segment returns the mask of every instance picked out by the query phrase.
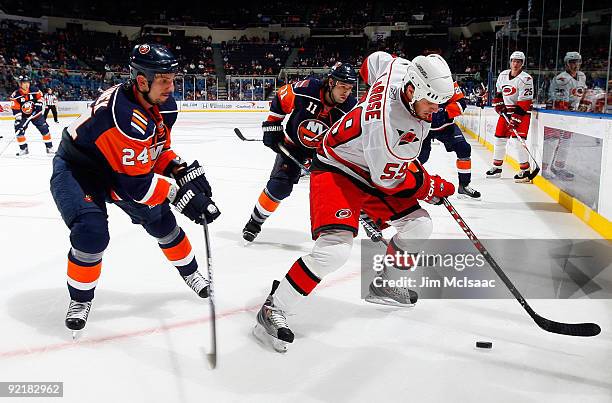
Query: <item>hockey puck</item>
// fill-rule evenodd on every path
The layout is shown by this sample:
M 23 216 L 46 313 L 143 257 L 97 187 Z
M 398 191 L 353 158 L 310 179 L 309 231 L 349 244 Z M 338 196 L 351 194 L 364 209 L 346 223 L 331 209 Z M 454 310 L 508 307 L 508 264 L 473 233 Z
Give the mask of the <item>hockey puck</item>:
M 476 347 L 479 348 L 488 349 L 492 349 L 492 342 L 481 341 L 477 341 L 476 343 Z

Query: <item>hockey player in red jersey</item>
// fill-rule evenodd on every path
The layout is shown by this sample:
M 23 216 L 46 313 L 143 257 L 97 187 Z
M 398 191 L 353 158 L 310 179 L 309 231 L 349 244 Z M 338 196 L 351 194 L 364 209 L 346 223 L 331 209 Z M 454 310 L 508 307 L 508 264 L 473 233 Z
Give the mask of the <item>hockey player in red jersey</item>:
M 363 77 L 367 77 L 370 88 L 366 97 L 327 132 L 314 158 L 310 182 L 311 230 L 315 243 L 311 252 L 295 261 L 281 282 L 274 280 L 271 292 L 257 315 L 257 323 L 253 331 L 256 338 L 271 345 L 278 351 L 283 352 L 295 338 L 284 315 L 294 313 L 295 307 L 309 295 L 325 276 L 343 266 L 350 256 L 353 240 L 358 230 L 358 219 L 362 210 L 375 221 L 397 229 L 397 234 L 391 239 L 387 253 L 393 256 L 402 251 L 411 251 L 432 233 L 432 223 L 428 212 L 419 206 L 418 199 L 438 205 L 442 198 L 454 194 L 454 186 L 440 177 L 428 174 L 417 160 L 423 140 L 429 132 L 431 115 L 454 94 L 453 83 L 448 65 L 440 55 L 419 56 L 411 62 L 382 52 L 375 52 L 365 60 Z M 373 281 L 369 289 L 368 302 L 400 306 L 412 306 L 418 297 L 414 291 L 403 287 L 390 287 L 388 282 Z M 385 280 L 393 268 L 386 267 L 379 276 Z
M 31 79 L 27 76 L 19 76 L 19 89 L 13 92 L 10 97 L 12 113 L 15 119 L 14 127 L 17 141 L 19 145 L 19 149 L 16 156 L 24 156 L 29 154 L 29 148 L 26 140 L 25 133 L 27 126 L 31 123 L 38 129 L 45 143 L 47 154 L 55 154 L 48 125 L 43 117 L 43 97 L 42 93 L 37 87 L 31 86 Z
M 329 127 L 345 115 L 356 103 L 356 98 L 350 93 L 357 82 L 357 75 L 350 64 L 338 62 L 332 67 L 324 81 L 312 78 L 281 87 L 272 101 L 268 118 L 262 123 L 264 144 L 278 153 L 269 180 L 260 195 L 249 220 L 243 230 L 243 238 L 248 242 L 252 242 L 259 233 L 264 222 L 277 208 L 282 200 L 289 196 L 300 177 L 300 168 L 279 150 L 278 143 L 283 144 L 293 156 L 302 161 L 312 158 L 316 149 Z M 289 116 L 283 129 L 283 119 Z
M 51 180 L 51 192 L 64 221 L 69 228 L 71 246 L 68 256 L 68 288 L 71 299 L 65 323 L 73 331 L 81 330 L 85 326 L 100 273 L 103 253 L 109 242 L 106 203 L 113 203 L 129 215 L 133 223 L 142 225 L 147 232 L 156 239 L 162 251 L 190 288 L 203 298 L 208 297 L 208 281 L 200 274 L 191 245 L 183 230 L 179 227 L 169 205 L 173 204 L 176 210 L 197 223 L 214 221 L 220 214 L 211 198 L 212 192 L 203 170 L 197 161 L 188 165 L 179 158 L 171 148 L 171 129 L 177 118 L 177 105 L 173 97 L 175 74 L 178 70 L 178 62 L 169 50 L 158 44 L 135 45 L 130 58 L 130 81 L 104 91 L 93 104 L 90 111 L 64 130 L 58 153 L 53 161 L 53 174 Z
M 527 138 L 530 122 L 530 113 L 533 97 L 533 78 L 523 70 L 525 62 L 524 52 L 516 51 L 510 55 L 510 69 L 505 70 L 499 75 L 496 85 L 496 94 L 493 100 L 494 109 L 500 116 L 497 123 L 494 142 L 493 165 L 486 173 L 486 178 L 497 178 L 501 176 L 503 161 L 505 157 L 508 138 L 515 137 L 515 130 L 523 139 Z M 518 155 L 520 172 L 514 176 L 515 182 L 524 183 L 530 182 L 529 176 L 530 168 L 528 152 L 522 146 L 518 146 Z

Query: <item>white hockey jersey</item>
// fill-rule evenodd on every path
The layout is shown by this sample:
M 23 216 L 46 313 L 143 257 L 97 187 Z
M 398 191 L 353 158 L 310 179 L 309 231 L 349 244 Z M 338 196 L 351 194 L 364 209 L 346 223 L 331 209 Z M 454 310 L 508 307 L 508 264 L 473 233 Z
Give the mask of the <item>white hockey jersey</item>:
M 318 160 L 337 169 L 366 186 L 379 190 L 386 194 L 393 194 L 403 191 L 418 190 L 423 180 L 423 173 L 421 165 L 414 162 L 420 152 L 423 140 L 429 132 L 430 123 L 414 117 L 401 99 L 402 81 L 411 62 L 402 58 L 395 58 L 384 52 L 375 52 L 364 61 L 365 68 L 361 70 L 362 77 L 366 77 L 370 88 L 366 97 L 339 121 L 335 123 L 327 133 L 318 151 Z
M 553 109 L 574 110 L 578 110 L 581 100 L 587 90 L 586 77 L 584 73 L 580 71 L 577 72 L 576 78 L 572 77 L 567 71 L 565 71 L 555 76 L 551 82 L 549 98 L 553 103 Z
M 526 113 L 530 110 L 532 105 L 534 90 L 532 77 L 523 70 L 517 77 L 510 78 L 511 69 L 507 69 L 500 74 L 496 82 L 496 98 L 501 96 L 506 107 L 509 113 L 513 113 L 517 106 L 520 106 Z

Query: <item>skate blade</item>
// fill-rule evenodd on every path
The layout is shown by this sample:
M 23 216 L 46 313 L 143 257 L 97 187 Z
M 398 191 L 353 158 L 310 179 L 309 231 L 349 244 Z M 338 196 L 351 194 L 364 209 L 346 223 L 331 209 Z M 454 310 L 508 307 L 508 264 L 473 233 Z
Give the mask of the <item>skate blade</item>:
M 530 179 L 526 178 L 527 179 L 514 179 L 515 183 L 519 183 L 530 184 L 532 181 Z
M 75 342 L 79 340 L 83 331 L 84 330 L 71 330 L 72 336 L 72 341 Z
M 266 347 L 271 348 L 275 351 L 279 353 L 286 353 L 288 348 L 287 347 L 288 343 L 278 339 L 274 337 L 267 333 L 265 329 L 259 323 L 254 326 L 252 332 L 253 336 L 257 339 L 259 343 Z
M 457 198 L 460 199 L 469 200 L 480 201 L 481 199 L 481 197 L 472 197 L 464 194 L 458 193 L 457 194 Z
M 501 176 L 501 172 L 500 174 L 488 175 L 486 175 L 486 178 L 489 179 L 500 178 Z
M 370 294 L 370 295 L 366 296 L 365 301 L 370 303 L 382 305 L 399 307 L 408 308 L 416 306 L 412 303 L 403 303 L 395 300 L 391 298 L 387 298 Z

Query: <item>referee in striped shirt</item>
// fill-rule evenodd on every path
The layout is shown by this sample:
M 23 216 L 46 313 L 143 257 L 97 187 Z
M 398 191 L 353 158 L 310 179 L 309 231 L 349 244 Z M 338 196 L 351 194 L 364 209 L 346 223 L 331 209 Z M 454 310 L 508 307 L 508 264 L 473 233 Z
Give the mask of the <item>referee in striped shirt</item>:
M 50 109 L 54 118 L 55 123 L 59 123 L 58 118 L 57 108 L 56 106 L 58 101 L 57 97 L 53 92 L 52 88 L 47 88 L 47 92 L 44 96 L 44 100 L 46 107 L 45 106 L 44 119 L 46 120 L 48 116 Z

